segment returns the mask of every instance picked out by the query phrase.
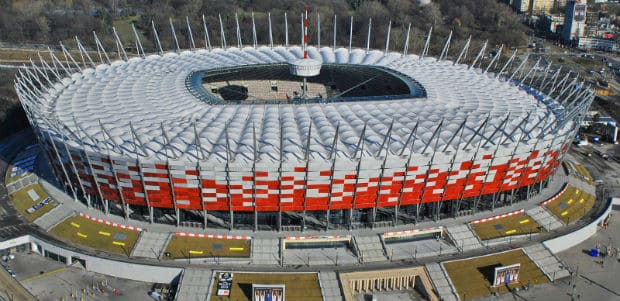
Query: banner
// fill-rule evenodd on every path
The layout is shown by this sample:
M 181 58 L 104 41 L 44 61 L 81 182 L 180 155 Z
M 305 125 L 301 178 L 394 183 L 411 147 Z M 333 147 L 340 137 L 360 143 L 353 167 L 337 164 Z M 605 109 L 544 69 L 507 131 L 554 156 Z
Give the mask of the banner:
M 285 288 L 284 284 L 252 284 L 252 301 L 285 301 Z
M 221 272 L 219 275 L 217 286 L 217 296 L 230 296 L 232 284 L 233 277 L 234 273 L 225 272 Z
M 512 264 L 514 265 L 496 267 L 494 271 L 494 278 L 493 286 L 498 286 L 518 282 L 518 277 L 520 270 L 520 263 Z

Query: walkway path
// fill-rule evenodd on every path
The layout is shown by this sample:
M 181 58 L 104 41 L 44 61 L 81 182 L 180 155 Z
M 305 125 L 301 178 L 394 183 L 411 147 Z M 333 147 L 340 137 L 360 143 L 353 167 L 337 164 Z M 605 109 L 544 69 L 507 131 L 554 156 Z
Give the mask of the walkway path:
M 525 247 L 524 246 L 523 250 L 528 256 L 544 273 L 547 277 L 553 281 L 566 277 L 570 276 L 569 272 L 559 260 L 556 256 L 552 254 L 549 250 L 545 248 L 543 244 L 540 243 Z
M 171 234 L 159 232 L 149 232 L 143 231 L 140 236 L 131 254 L 132 257 L 141 257 L 157 259 L 161 259 L 162 254 L 169 240 Z
M 552 231 L 560 228 L 564 226 L 564 225 L 556 216 L 552 214 L 543 206 L 537 206 L 526 210 L 526 214 L 531 217 L 542 227 L 547 231 Z
M 450 281 L 441 265 L 438 263 L 430 263 L 425 266 L 430 276 L 430 278 L 439 296 L 440 300 L 449 301 L 455 301 L 459 300 L 459 299 L 455 292 L 455 289 Z
M 336 273 L 332 271 L 321 271 L 318 275 L 322 293 L 324 301 L 339 301 L 343 300 L 341 293 L 338 279 Z
M 381 241 L 379 236 L 375 234 L 369 235 L 359 235 L 355 237 L 357 248 L 360 252 L 359 256 L 360 256 L 363 263 L 382 261 L 388 260 L 387 258 Z
M 280 265 L 280 243 L 279 239 L 275 238 L 256 238 L 252 240 L 251 256 L 253 264 L 264 265 Z
M 455 225 L 447 227 L 446 231 L 449 238 L 450 238 L 457 248 L 464 252 L 465 252 L 483 247 L 479 239 L 468 225 L 462 224 L 460 225 Z
M 184 269 L 182 280 L 181 279 L 175 300 L 207 300 L 206 297 L 211 289 L 212 285 L 212 271 L 208 269 L 201 269 L 189 267 Z

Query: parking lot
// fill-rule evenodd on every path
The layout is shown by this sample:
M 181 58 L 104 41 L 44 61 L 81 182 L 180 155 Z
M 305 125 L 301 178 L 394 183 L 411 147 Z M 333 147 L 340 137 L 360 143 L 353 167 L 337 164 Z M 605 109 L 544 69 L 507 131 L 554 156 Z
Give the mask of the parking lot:
M 79 266 L 69 266 L 35 254 L 17 253 L 14 259 L 4 262 L 15 274 L 18 281 L 39 300 L 72 300 L 72 294 L 76 300 L 97 300 L 129 300 L 133 301 L 154 300 L 146 294 L 151 290 L 153 284 L 112 277 L 87 271 Z

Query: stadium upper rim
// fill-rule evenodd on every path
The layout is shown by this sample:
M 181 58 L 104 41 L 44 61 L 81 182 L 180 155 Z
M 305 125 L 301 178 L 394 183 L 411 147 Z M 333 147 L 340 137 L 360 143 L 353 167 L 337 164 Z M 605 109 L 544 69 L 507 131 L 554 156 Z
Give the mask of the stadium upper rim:
M 147 161 L 214 162 L 264 162 L 322 160 L 339 157 L 359 158 L 364 156 L 381 157 L 385 155 L 406 156 L 410 154 L 449 153 L 480 148 L 499 147 L 514 148 L 514 144 L 533 145 L 548 138 L 550 133 L 563 135 L 574 128 L 574 112 L 588 103 L 592 92 L 571 90 L 571 111 L 550 96 L 506 76 L 444 59 L 412 54 L 364 49 L 325 47 L 307 47 L 309 57 L 324 63 L 375 66 L 388 69 L 414 79 L 425 89 L 426 97 L 391 100 L 342 102 L 337 103 L 210 105 L 200 100 L 188 87 L 186 81 L 191 72 L 245 65 L 286 63 L 303 57 L 303 48 L 298 46 L 255 46 L 187 50 L 145 55 L 100 64 L 73 72 L 61 65 L 68 77 L 61 77 L 46 89 L 33 94 L 18 78 L 17 89 L 34 122 L 49 135 L 62 140 L 68 145 L 99 153 L 103 152 Z

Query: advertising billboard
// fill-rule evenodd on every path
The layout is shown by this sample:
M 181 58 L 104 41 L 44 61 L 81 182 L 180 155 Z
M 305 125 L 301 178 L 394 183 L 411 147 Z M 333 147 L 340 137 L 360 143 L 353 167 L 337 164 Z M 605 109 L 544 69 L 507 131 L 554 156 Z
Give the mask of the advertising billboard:
M 252 284 L 252 301 L 285 301 L 285 284 Z
M 496 267 L 494 271 L 493 286 L 507 285 L 508 284 L 518 282 L 518 277 L 520 270 L 520 263 L 512 264 L 514 265 Z
M 584 4 L 576 4 L 574 8 L 574 16 L 573 20 L 576 22 L 581 22 L 585 21 L 586 17 L 586 5 Z
M 218 279 L 217 288 L 217 296 L 230 296 L 232 284 L 233 276 L 235 274 L 228 272 L 221 272 L 219 275 Z

